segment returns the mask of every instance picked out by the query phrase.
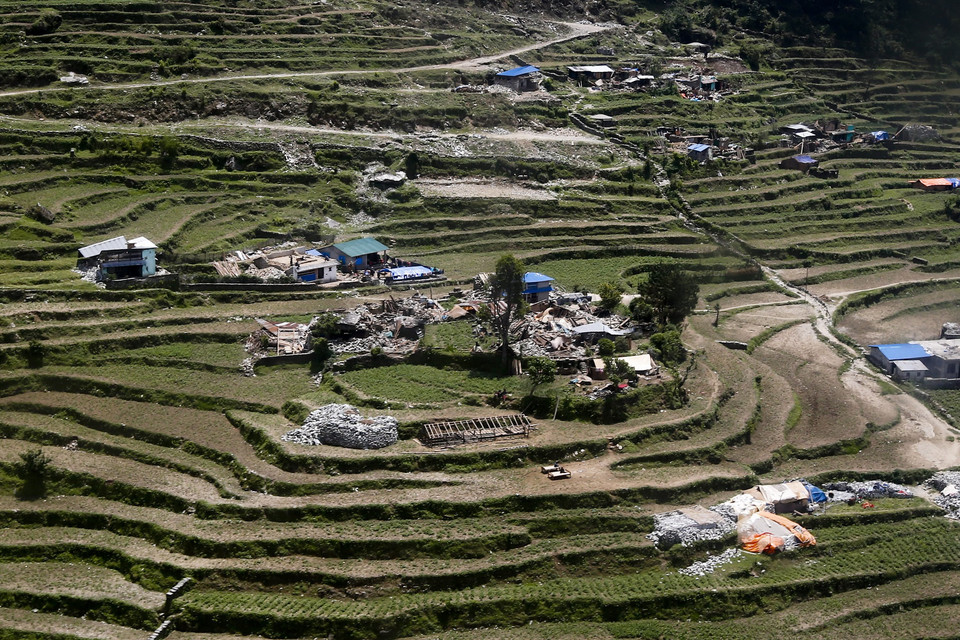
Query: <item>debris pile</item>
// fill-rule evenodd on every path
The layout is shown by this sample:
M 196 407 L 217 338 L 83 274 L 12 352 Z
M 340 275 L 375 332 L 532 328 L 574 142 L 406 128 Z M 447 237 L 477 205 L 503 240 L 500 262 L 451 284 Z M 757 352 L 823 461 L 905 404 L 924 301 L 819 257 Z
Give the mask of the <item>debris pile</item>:
M 364 418 L 356 407 L 345 404 L 330 404 L 311 412 L 302 426 L 283 435 L 281 439 L 285 441 L 314 446 L 322 444 L 357 449 L 379 449 L 396 443 L 398 439 L 398 421 L 392 416 L 376 416 Z
M 678 573 L 684 575 L 698 577 L 707 575 L 712 573 L 722 566 L 729 563 L 743 555 L 739 548 L 730 548 L 717 555 L 709 555 L 705 560 L 693 563 L 688 567 L 678 570 Z
M 934 503 L 946 511 L 946 517 L 952 519 L 960 519 L 960 472 L 954 471 L 940 471 L 925 482 L 926 486 L 939 492 L 933 499 Z
M 341 335 L 330 340 L 330 348 L 335 353 L 366 353 L 378 347 L 387 355 L 403 355 L 411 353 L 416 349 L 426 324 L 440 322 L 445 312 L 435 300 L 416 294 L 408 298 L 396 299 L 391 297 L 378 303 L 364 303 L 338 318 L 337 327 Z
M 698 506 L 658 514 L 654 515 L 655 529 L 647 536 L 657 547 L 668 548 L 675 544 L 679 544 L 685 547 L 696 542 L 711 540 L 717 540 L 723 537 L 735 528 L 736 519 L 730 519 L 720 513 Z
M 824 491 L 833 493 L 832 501 L 845 500 L 837 492 L 844 492 L 852 497 L 860 499 L 895 498 L 911 498 L 915 495 L 907 488 L 898 484 L 881 481 L 856 481 L 852 482 L 844 482 L 828 483 L 821 486 Z

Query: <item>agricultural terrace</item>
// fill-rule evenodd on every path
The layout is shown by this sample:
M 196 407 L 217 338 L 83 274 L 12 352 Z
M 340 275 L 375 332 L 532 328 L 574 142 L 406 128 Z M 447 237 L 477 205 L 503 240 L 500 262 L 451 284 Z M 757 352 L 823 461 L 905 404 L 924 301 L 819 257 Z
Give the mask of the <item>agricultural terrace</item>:
M 873 510 L 843 505 L 800 521 L 818 537 L 818 547 L 771 557 L 743 556 L 700 578 L 677 571 L 735 545 L 734 537 L 660 550 L 649 540 L 654 514 L 694 504 L 712 505 L 761 482 L 879 478 L 916 485 L 938 470 L 960 465 L 960 390 L 921 393 L 887 379 L 861 357 L 866 344 L 936 338 L 943 322 L 960 322 L 960 208 L 955 194 L 908 189 L 907 180 L 960 174 L 957 76 L 918 60 L 865 60 L 837 47 L 783 47 L 737 30 L 706 58 L 732 89 L 717 101 L 690 101 L 668 84 L 646 91 L 593 91 L 566 81 L 566 65 L 591 63 L 661 72 L 701 69 L 704 57 L 661 33 L 658 15 L 639 6 L 601 6 L 602 25 L 560 5 L 534 17 L 480 4 L 239 2 L 2 4 L 0 101 L 0 626 L 10 638 L 142 638 L 169 619 L 175 640 L 226 638 L 602 638 L 947 637 L 959 621 L 960 530 L 926 499 L 877 500 Z M 507 251 L 569 292 L 619 284 L 628 303 L 658 264 L 676 263 L 700 285 L 696 310 L 681 327 L 686 353 L 664 364 L 664 378 L 594 401 L 560 377 L 536 386 L 528 376 L 506 376 L 469 320 L 427 326 L 416 353 L 401 360 L 374 354 L 318 373 L 306 362 L 242 367 L 257 318 L 296 321 L 412 293 L 373 284 L 350 289 L 255 287 L 220 276 L 210 264 L 231 251 L 374 236 L 398 257 L 444 268 L 448 281 L 421 290 L 448 307 Z M 835 118 L 861 132 L 918 123 L 936 128 L 939 140 L 839 147 L 817 155 L 831 179 L 781 169 L 780 126 Z M 75 272 L 77 248 L 120 235 L 150 237 L 158 246 L 158 264 L 178 276 L 172 288 L 102 289 Z M 282 441 L 313 409 L 331 403 L 356 404 L 364 414 L 397 417 L 399 442 L 375 452 Z M 518 414 L 536 423 L 528 438 L 429 449 L 417 439 L 425 423 Z M 660 125 L 725 138 L 754 150 L 753 160 L 687 161 L 654 135 Z M 542 67 L 544 90 L 523 94 L 474 90 L 520 62 Z M 38 448 L 46 458 L 42 499 L 25 499 L 20 462 Z M 371 174 L 406 170 L 405 184 L 385 191 L 370 185 Z M 617 347 L 624 356 L 658 349 L 647 334 Z M 539 469 L 559 459 L 573 478 L 551 483 Z M 574 125 L 601 113 L 617 122 L 605 133 Z M 193 583 L 168 605 L 163 594 L 187 576 Z M 752 46 L 764 53 L 755 71 L 739 55 Z M 88 84 L 60 82 L 71 72 L 87 77 Z

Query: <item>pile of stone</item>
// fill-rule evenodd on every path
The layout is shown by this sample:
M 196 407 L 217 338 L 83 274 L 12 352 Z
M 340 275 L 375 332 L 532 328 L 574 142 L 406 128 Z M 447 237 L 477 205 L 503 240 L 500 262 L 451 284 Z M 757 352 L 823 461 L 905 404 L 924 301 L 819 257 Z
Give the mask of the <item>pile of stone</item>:
M 657 514 L 654 517 L 655 526 L 653 531 L 646 537 L 653 541 L 655 545 L 661 548 L 668 548 L 676 544 L 686 547 L 697 542 L 721 539 L 734 529 L 736 524 L 736 519 L 730 519 L 714 511 L 698 506 Z
M 310 413 L 302 426 L 283 435 L 281 439 L 285 441 L 314 446 L 322 444 L 357 449 L 379 449 L 396 443 L 398 439 L 398 421 L 392 416 L 376 416 L 364 418 L 356 407 L 345 404 L 329 404 Z
M 938 492 L 933 498 L 933 502 L 946 511 L 945 517 L 952 519 L 960 519 L 960 472 L 954 471 L 940 471 L 925 482 L 925 486 Z
M 843 499 L 836 494 L 843 492 L 859 499 L 898 498 L 911 498 L 915 496 L 907 487 L 894 483 L 876 480 L 877 481 L 861 481 L 828 483 L 821 486 L 822 490 L 828 494 L 828 499 L 830 491 L 834 493 L 833 500 Z
M 693 563 L 688 567 L 678 570 L 679 574 L 696 577 L 704 576 L 712 573 L 724 565 L 729 563 L 743 555 L 739 548 L 730 548 L 717 555 L 709 555 L 705 560 Z

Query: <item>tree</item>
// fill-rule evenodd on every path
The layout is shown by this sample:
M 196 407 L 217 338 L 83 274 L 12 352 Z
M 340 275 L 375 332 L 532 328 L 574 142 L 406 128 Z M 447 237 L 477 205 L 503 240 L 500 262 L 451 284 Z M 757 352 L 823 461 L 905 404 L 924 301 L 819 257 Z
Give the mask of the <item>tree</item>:
M 615 353 L 616 347 L 615 343 L 611 340 L 607 338 L 601 338 L 597 343 L 597 352 L 601 357 L 611 356 Z
M 680 324 L 695 308 L 699 293 L 699 287 L 692 277 L 681 269 L 678 264 L 661 262 L 654 265 L 649 273 L 647 281 L 640 284 L 639 290 L 649 305 L 653 307 L 657 323 L 661 326 L 671 323 Z
M 18 497 L 29 500 L 42 497 L 46 491 L 46 481 L 49 475 L 49 465 L 51 461 L 39 448 L 20 454 L 20 460 L 14 464 L 14 473 L 21 480 L 21 485 L 18 491 Z
M 415 179 L 419 177 L 421 164 L 419 157 L 416 151 L 411 151 L 406 157 L 404 162 L 405 172 L 410 179 Z
M 622 298 L 623 290 L 622 286 L 618 283 L 612 282 L 607 282 L 600 285 L 598 292 L 601 299 L 599 306 L 608 311 L 613 311 L 620 303 Z
M 43 366 L 46 353 L 46 346 L 41 342 L 37 340 L 30 340 L 26 353 L 28 366 L 31 368 L 38 368 Z
M 652 348 L 656 351 L 657 359 L 667 364 L 675 365 L 683 362 L 686 358 L 686 350 L 682 343 L 679 330 L 674 329 L 662 332 L 651 335 L 650 341 Z
M 618 384 L 626 380 L 632 379 L 635 375 L 635 370 L 625 362 L 618 358 L 608 357 L 604 359 L 605 372 L 608 380 L 614 384 Z
M 531 381 L 531 387 L 530 394 L 532 395 L 535 389 L 542 384 L 549 384 L 555 380 L 557 369 L 556 363 L 548 358 L 542 357 L 533 357 L 527 361 L 526 369 Z
M 499 303 L 503 306 L 493 314 L 492 323 L 501 341 L 502 359 L 504 370 L 508 367 L 510 359 L 509 348 L 510 340 L 509 329 L 523 302 L 522 293 L 524 289 L 523 277 L 525 267 L 521 261 L 509 254 L 505 254 L 498 259 L 495 268 L 495 272 L 491 280 L 491 298 L 494 303 Z

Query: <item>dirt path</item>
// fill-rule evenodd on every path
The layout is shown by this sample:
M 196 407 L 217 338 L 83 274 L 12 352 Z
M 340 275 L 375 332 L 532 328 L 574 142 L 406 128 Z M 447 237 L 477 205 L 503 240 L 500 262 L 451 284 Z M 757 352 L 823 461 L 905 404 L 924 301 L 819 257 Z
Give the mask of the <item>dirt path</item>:
M 390 69 L 336 70 L 261 74 L 235 75 L 127 83 L 90 85 L 88 89 L 105 90 L 120 90 L 150 87 L 251 80 L 263 80 L 350 75 L 363 75 L 387 71 L 402 73 L 449 69 L 475 69 L 501 59 L 539 49 L 570 40 L 576 39 L 611 28 L 610 26 L 562 22 L 554 24 L 567 26 L 569 32 L 559 37 L 490 55 L 447 63 Z M 78 87 L 64 86 L 4 91 L 0 92 L 0 97 L 14 96 L 57 91 L 77 91 Z

